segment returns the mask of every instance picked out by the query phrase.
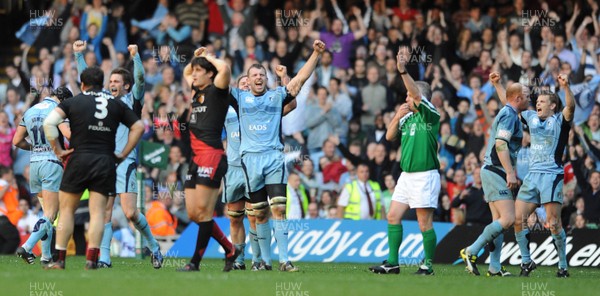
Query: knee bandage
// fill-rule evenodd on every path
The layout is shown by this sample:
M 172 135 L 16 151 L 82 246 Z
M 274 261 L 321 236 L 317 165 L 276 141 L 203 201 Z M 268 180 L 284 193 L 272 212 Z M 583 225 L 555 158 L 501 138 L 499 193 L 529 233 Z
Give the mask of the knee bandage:
M 269 204 L 267 201 L 263 201 L 263 202 L 252 203 L 253 213 L 254 211 L 254 216 L 258 216 L 266 214 L 268 209 Z
M 227 212 L 228 215 L 233 218 L 243 217 L 246 211 L 245 210 L 245 209 L 234 211 L 228 209 Z
M 281 207 L 285 208 L 287 200 L 287 197 L 283 196 L 279 196 L 271 198 L 271 207 Z

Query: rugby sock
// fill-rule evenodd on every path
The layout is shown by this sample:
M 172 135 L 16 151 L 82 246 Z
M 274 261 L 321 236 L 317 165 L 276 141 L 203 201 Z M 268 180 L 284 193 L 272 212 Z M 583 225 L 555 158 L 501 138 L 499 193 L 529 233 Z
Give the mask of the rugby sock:
M 66 247 L 65 249 L 61 249 L 61 248 L 57 246 L 56 249 L 58 253 L 58 261 L 60 262 L 62 261 L 65 266 L 66 264 Z
M 232 244 L 227 238 L 220 228 L 217 223 L 212 223 L 212 229 L 211 236 L 217 240 L 218 242 L 223 248 L 226 254 L 226 257 L 230 257 L 228 256 L 234 249 L 234 248 Z
M 501 254 L 504 237 L 503 233 L 501 232 L 493 241 L 495 248 L 493 252 L 490 252 L 490 260 L 489 271 L 492 273 L 496 273 L 500 271 L 501 271 Z
M 256 230 L 250 229 L 249 232 L 249 240 L 252 252 L 252 262 L 260 262 L 261 253 L 260 248 L 258 241 L 257 234 Z
M 112 238 L 113 233 L 112 228 L 112 222 L 105 223 L 103 235 L 101 242 L 100 249 L 100 257 L 99 261 L 101 261 L 109 265 L 111 264 L 110 253 L 110 246 Z
M 45 260 L 51 260 L 52 258 L 52 253 L 51 248 L 53 235 L 53 231 L 54 231 L 53 227 L 49 222 L 46 227 L 46 231 L 47 237 L 44 239 L 43 237 L 41 242 L 42 248 L 42 259 Z
M 98 257 L 100 250 L 99 248 L 89 248 L 86 253 L 86 260 L 97 263 L 98 261 Z
M 388 264 L 395 265 L 399 265 L 398 259 L 398 255 L 399 249 L 401 245 L 403 237 L 403 228 L 402 224 L 394 225 L 396 224 L 388 224 L 388 243 L 389 249 L 388 260 Z
M 23 247 L 27 252 L 31 252 L 36 243 L 47 235 L 47 226 L 51 227 L 51 223 L 50 223 L 48 218 L 44 216 L 37 221 L 31 234 L 27 240 L 23 245 Z M 48 253 L 45 254 L 49 254 L 49 251 Z
M 138 213 L 138 219 L 134 223 L 135 228 L 141 233 L 148 242 L 149 245 L 152 252 L 158 252 L 159 250 L 159 245 L 158 243 L 152 234 L 146 218 L 142 213 Z
M 501 224 L 496 220 L 491 223 L 487 226 L 485 228 L 483 232 L 473 244 L 467 248 L 468 254 L 473 255 L 477 255 L 482 248 L 488 243 L 492 241 L 495 237 L 503 231 Z
M 198 268 L 201 261 L 211 236 L 212 231 L 213 227 L 212 225 L 214 221 L 210 220 L 205 222 L 199 222 L 197 223 L 199 227 L 196 245 L 195 250 L 190 262 L 194 264 Z
M 529 263 L 531 260 L 530 256 L 529 241 L 529 229 L 525 228 L 515 234 L 517 243 L 519 247 L 522 259 L 521 258 L 522 263 Z
M 558 267 L 563 269 L 567 269 L 566 247 L 566 234 L 563 228 L 561 231 L 558 235 L 552 234 L 554 241 L 554 242 L 559 258 L 559 262 Z
M 425 256 L 424 265 L 425 265 L 431 270 L 436 248 L 437 243 L 437 239 L 436 234 L 434 229 L 433 228 L 422 233 L 423 239 L 423 244 Z
M 240 243 L 242 244 L 235 244 L 235 247 L 241 250 L 241 252 L 238 257 L 237 257 L 235 261 L 240 264 L 246 264 L 244 263 L 245 257 L 245 250 L 246 244 L 244 243 Z
M 271 243 L 271 229 L 269 221 L 265 222 L 267 223 L 262 224 L 256 223 L 257 236 L 259 247 L 260 245 L 261 254 L 262 258 L 267 265 L 271 266 L 272 263 L 271 258 L 271 251 L 270 247 Z
M 274 235 L 276 240 L 279 253 L 279 262 L 282 263 L 288 262 L 288 230 L 287 221 L 283 220 L 275 219 L 273 220 L 274 228 Z

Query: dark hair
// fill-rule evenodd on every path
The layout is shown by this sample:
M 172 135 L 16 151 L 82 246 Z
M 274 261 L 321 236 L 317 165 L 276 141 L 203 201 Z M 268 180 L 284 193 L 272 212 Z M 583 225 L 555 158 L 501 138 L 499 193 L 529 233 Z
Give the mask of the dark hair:
M 192 68 L 196 66 L 198 66 L 206 70 L 206 72 L 211 72 L 214 74 L 210 77 L 212 81 L 218 72 L 215 66 L 211 63 L 204 57 L 195 57 L 191 59 L 191 64 Z
M 258 63 L 256 63 L 252 64 L 248 69 L 247 73 L 248 77 L 249 75 L 250 70 L 254 68 L 257 69 L 264 70 L 266 74 L 266 72 L 267 72 L 265 67 L 262 65 Z
M 325 90 L 327 95 L 329 95 L 329 93 L 328 89 L 324 86 L 320 86 L 317 88 L 317 92 L 321 89 Z
M 335 77 L 331 77 L 330 80 L 331 82 L 332 80 L 337 81 L 335 82 L 339 85 L 341 84 L 341 80 L 340 79 Z
M 554 110 L 555 113 L 562 109 L 562 106 L 561 101 L 558 95 L 555 93 L 548 91 L 543 91 L 538 95 L 538 99 L 542 96 L 547 96 L 550 104 L 554 103 L 556 106 Z
M 51 92 L 51 96 L 56 96 L 60 102 L 61 102 L 69 98 L 73 97 L 73 95 L 71 91 L 65 86 L 60 86 Z
M 82 83 L 89 87 L 100 89 L 101 89 L 104 81 L 104 74 L 102 70 L 98 67 L 96 66 L 92 66 L 94 67 L 89 67 L 87 68 L 81 73 L 80 78 Z
M 356 165 L 356 169 L 357 168 L 360 166 L 364 166 L 368 168 L 370 170 L 369 164 L 365 161 L 361 161 L 363 160 L 359 161 Z
M 13 170 L 9 167 L 4 166 L 0 165 L 0 176 L 2 176 L 12 171 Z
M 132 80 L 133 82 L 132 76 L 130 71 L 124 68 L 120 67 L 119 67 L 112 70 L 111 75 L 112 76 L 113 74 L 117 74 L 122 76 L 124 85 L 125 85 L 129 84 L 129 88 L 126 88 L 127 91 L 131 91 L 130 90 L 132 86 Z

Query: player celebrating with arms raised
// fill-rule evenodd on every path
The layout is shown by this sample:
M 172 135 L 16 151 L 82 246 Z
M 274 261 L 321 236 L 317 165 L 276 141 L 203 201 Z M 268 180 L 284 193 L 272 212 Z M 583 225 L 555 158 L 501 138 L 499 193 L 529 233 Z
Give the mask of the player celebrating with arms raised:
M 437 153 L 440 115 L 433 105 L 427 99 L 431 94 L 429 85 L 423 81 L 415 82 L 407 72 L 405 66 L 407 57 L 399 51 L 397 57 L 397 67 L 408 93 L 406 103 L 402 105 L 392 120 L 386 134 L 386 139 L 393 142 L 400 132 L 401 152 L 400 165 L 403 171 L 395 188 L 387 217 L 388 221 L 388 236 L 389 254 L 387 262 L 369 268 L 372 272 L 382 274 L 399 273 L 398 251 L 402 242 L 403 232 L 401 220 L 405 212 L 410 208 L 416 208 L 419 227 L 422 233 L 425 259 L 415 274 L 420 275 L 434 275 L 432 266 L 437 240 L 433 224 L 433 212 L 437 208 L 440 186 L 439 163 Z
M 284 87 L 279 87 L 274 90 L 267 90 L 267 81 L 266 70 L 261 64 L 254 64 L 249 68 L 248 73 L 250 92 L 245 92 L 236 88 L 232 89 L 231 93 L 237 102 L 240 125 L 242 165 L 245 176 L 247 190 L 257 222 L 256 226 L 258 239 L 263 259 L 266 265 L 263 267 L 268 270 L 272 269 L 270 256 L 271 228 L 269 224 L 269 204 L 274 218 L 274 232 L 279 252 L 280 270 L 289 272 L 298 270 L 288 259 L 288 233 L 284 222 L 286 206 L 286 173 L 281 134 L 281 122 L 284 106 L 293 101 L 303 85 L 313 72 L 315 68 L 319 57 L 325 49 L 325 44 L 319 40 L 313 42 L 313 52 L 305 64 L 294 78 Z
M 134 148 L 122 163 L 118 164 L 117 171 L 116 193 L 120 197 L 122 209 L 126 217 L 144 237 L 148 241 L 151 252 L 151 261 L 154 268 L 160 268 L 163 260 L 158 243 L 152 234 L 146 218 L 137 208 L 137 201 L 136 162 L 137 152 Z M 112 96 L 122 101 L 140 118 L 144 97 L 145 89 L 144 70 L 137 45 L 129 45 L 128 49 L 134 64 L 134 75 L 133 80 L 129 71 L 120 67 L 112 70 L 109 81 L 109 91 Z M 111 267 L 110 252 L 110 246 L 113 234 L 111 219 L 115 196 L 110 196 L 107 205 L 104 229 L 98 267 L 103 268 Z M 75 41 L 72 48 L 77 61 L 78 70 L 81 74 L 87 67 L 82 51 L 86 48 L 86 41 Z M 127 142 L 127 127 L 121 124 L 117 130 L 116 143 L 116 153 L 120 153 Z
M 516 218 L 514 227 L 515 235 L 520 251 L 522 259 L 520 276 L 526 276 L 537 267 L 531 258 L 529 247 L 529 230 L 527 226 L 527 220 L 531 213 L 542 203 L 546 211 L 546 220 L 550 227 L 551 234 L 559 257 L 557 277 L 568 277 L 566 251 L 566 235 L 561 222 L 561 211 L 563 199 L 562 193 L 563 189 L 564 171 L 562 159 L 574 115 L 575 101 L 569 86 L 568 75 L 560 74 L 557 79 L 560 87 L 565 91 L 566 107 L 559 113 L 560 99 L 555 93 L 543 93 L 538 96 L 536 103 L 536 111 L 530 110 L 522 111 L 521 116 L 522 120 L 526 122 L 531 135 L 531 142 L 529 160 L 529 171 L 524 179 L 515 203 Z
M 48 115 L 44 122 L 44 131 L 54 150 L 60 158 L 75 150 L 68 162 L 60 187 L 59 196 L 60 215 L 57 229 L 56 248 L 58 252 L 58 261 L 47 265 L 52 269 L 65 269 L 66 247 L 73 232 L 74 222 L 74 214 L 81 196 L 85 189 L 89 189 L 90 194 L 89 201 L 90 219 L 86 269 L 96 269 L 104 225 L 105 212 L 108 196 L 114 195 L 116 179 L 116 164 L 124 160 L 133 149 L 141 137 L 144 127 L 141 121 L 130 108 L 121 101 L 101 91 L 104 78 L 103 71 L 97 67 L 91 67 L 81 72 L 81 84 L 82 94 L 78 95 L 63 102 Z M 69 119 L 71 131 L 71 150 L 65 152 L 54 142 L 58 135 L 57 125 L 63 122 L 65 118 Z M 120 154 L 115 152 L 115 139 L 120 122 L 130 129 L 127 142 Z
M 493 222 L 486 226 L 483 232 L 473 244 L 461 250 L 460 255 L 466 265 L 467 271 L 475 275 L 480 275 L 476 265 L 477 256 L 479 252 L 486 244 L 491 243 L 489 275 L 505 276 L 510 275 L 500 264 L 500 258 L 503 239 L 503 231 L 513 226 L 515 219 L 514 192 L 518 187 L 515 167 L 517 155 L 521 145 L 523 135 L 522 126 L 518 115 L 529 107 L 530 101 L 528 88 L 518 83 L 514 83 L 505 91 L 508 102 L 497 115 L 493 123 L 481 173 L 482 185 L 486 199 L 492 212 Z M 489 77 L 496 86 L 498 79 L 492 77 L 493 72 Z

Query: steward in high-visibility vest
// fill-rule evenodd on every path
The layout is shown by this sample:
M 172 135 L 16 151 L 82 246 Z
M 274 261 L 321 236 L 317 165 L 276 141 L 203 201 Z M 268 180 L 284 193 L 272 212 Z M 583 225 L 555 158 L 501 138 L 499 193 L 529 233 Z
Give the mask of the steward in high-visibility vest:
M 305 188 L 301 183 L 296 191 L 300 196 L 301 200 L 302 213 L 302 217 L 300 218 L 306 218 L 308 215 L 308 210 L 309 200 L 310 200 L 307 194 L 307 190 Z M 291 210 L 292 198 L 296 198 L 296 197 L 292 195 L 290 186 L 288 184 L 287 188 L 287 192 L 286 211 L 287 214 L 291 213 Z
M 345 185 L 345 188 L 349 195 L 348 205 L 346 207 L 344 213 L 344 219 L 361 220 L 361 190 L 358 184 L 359 180 L 355 180 Z M 381 219 L 381 189 L 379 183 L 370 180 L 366 182 L 366 186 L 370 186 L 373 192 L 375 199 L 375 204 L 373 214 L 373 219 Z

